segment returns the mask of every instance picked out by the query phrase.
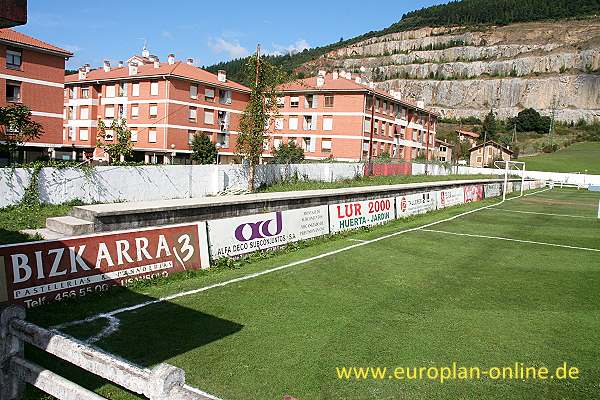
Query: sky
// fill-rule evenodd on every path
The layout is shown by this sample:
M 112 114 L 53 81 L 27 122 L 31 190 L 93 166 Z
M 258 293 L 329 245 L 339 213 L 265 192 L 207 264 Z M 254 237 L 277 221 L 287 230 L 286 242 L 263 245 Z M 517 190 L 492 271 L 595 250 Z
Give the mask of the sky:
M 207 66 L 215 63 L 245 56 L 254 51 L 258 42 L 266 53 L 283 53 L 321 46 L 386 27 L 399 20 L 405 12 L 446 2 L 442 0 L 421 0 L 407 1 L 389 0 L 353 1 L 326 1 L 304 0 L 300 3 L 281 0 L 212 1 L 184 0 L 106 0 L 94 1 L 28 0 L 28 24 L 14 29 L 68 50 L 76 54 L 67 63 L 67 69 L 76 69 L 87 62 L 97 68 L 105 60 L 110 60 L 112 65 L 135 54 L 140 54 L 145 42 L 150 52 L 165 61 L 169 53 L 174 53 L 178 61 L 193 58 L 196 66 Z

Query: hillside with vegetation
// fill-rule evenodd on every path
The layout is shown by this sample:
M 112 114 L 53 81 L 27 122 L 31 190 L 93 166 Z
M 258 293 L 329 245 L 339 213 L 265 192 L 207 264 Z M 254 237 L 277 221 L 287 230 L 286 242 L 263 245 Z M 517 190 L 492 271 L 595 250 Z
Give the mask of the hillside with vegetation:
M 533 0 L 525 2 L 517 0 L 463 0 L 421 9 L 404 14 L 400 20 L 389 27 L 378 31 L 371 31 L 362 35 L 346 40 L 342 38 L 338 42 L 323 46 L 313 48 L 297 53 L 274 56 L 268 56 L 270 62 L 280 67 L 292 75 L 302 77 L 306 72 L 301 67 L 308 63 L 319 59 L 334 51 L 366 40 L 400 32 L 404 32 L 429 27 L 478 27 L 496 25 L 505 25 L 520 22 L 543 21 L 586 17 L 600 14 L 600 0 Z M 215 72 L 220 69 L 226 70 L 230 78 L 236 81 L 247 84 L 250 78 L 244 75 L 244 64 L 248 58 L 240 58 L 206 67 L 209 70 Z

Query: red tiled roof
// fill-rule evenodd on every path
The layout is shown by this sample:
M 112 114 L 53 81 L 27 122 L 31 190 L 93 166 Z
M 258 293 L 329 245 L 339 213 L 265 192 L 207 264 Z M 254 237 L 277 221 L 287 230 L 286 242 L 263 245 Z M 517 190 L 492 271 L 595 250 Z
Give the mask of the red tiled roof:
M 480 136 L 481 135 L 475 132 L 460 130 L 456 130 L 456 132 L 460 134 L 460 135 L 467 136 L 475 138 L 479 138 Z
M 58 47 L 52 45 L 38 39 L 29 36 L 11 29 L 0 29 L 0 41 L 9 42 L 33 47 L 49 51 L 63 54 L 65 57 L 69 57 L 73 56 L 73 53 Z
M 323 86 L 317 86 L 317 77 L 311 77 L 297 80 L 281 85 L 278 89 L 284 92 L 321 91 L 357 91 L 374 92 L 379 95 L 396 101 L 410 107 L 423 110 L 432 114 L 436 114 L 429 110 L 420 108 L 413 102 L 408 100 L 394 98 L 389 92 L 375 88 L 371 88 L 367 85 L 355 82 L 354 78 L 360 75 L 355 75 L 353 79 L 347 79 L 341 76 L 336 79 L 333 79 L 332 74 L 326 74 Z
M 470 149 L 469 148 L 469 152 L 471 152 L 485 146 L 486 147 L 490 146 L 499 148 L 500 149 L 505 152 L 510 154 L 514 154 L 514 152 L 510 149 L 493 140 L 488 140 L 487 142 L 474 146 Z
M 159 64 L 158 68 L 155 68 L 153 63 L 139 66 L 137 74 L 129 76 L 129 66 L 119 67 L 111 67 L 111 71 L 105 72 L 103 68 L 92 70 L 87 73 L 86 79 L 80 80 L 78 74 L 67 75 L 65 78 L 65 83 L 71 83 L 102 80 L 112 80 L 126 78 L 144 77 L 151 76 L 167 75 L 205 82 L 216 86 L 227 87 L 243 91 L 250 91 L 249 88 L 236 82 L 229 80 L 225 82 L 220 82 L 216 75 L 207 71 L 184 62 L 178 61 L 171 65 L 167 62 L 163 62 Z

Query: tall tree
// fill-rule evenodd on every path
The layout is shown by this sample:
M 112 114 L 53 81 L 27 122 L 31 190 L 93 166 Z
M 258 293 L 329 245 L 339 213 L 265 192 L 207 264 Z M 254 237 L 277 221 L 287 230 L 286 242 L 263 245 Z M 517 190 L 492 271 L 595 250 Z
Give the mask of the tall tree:
M 215 164 L 217 157 L 217 150 L 216 146 L 207 135 L 203 134 L 195 134 L 192 139 L 191 148 L 192 152 L 191 159 L 201 164 Z
M 23 143 L 31 141 L 40 137 L 44 132 L 41 125 L 31 119 L 31 111 L 28 107 L 21 105 L 15 105 L 17 106 L 0 107 L 0 151 L 7 153 L 11 163 L 14 154 Z
M 251 92 L 249 101 L 242 115 L 240 122 L 240 132 L 237 139 L 236 148 L 237 154 L 241 156 L 248 165 L 248 190 L 252 192 L 255 188 L 254 181 L 256 166 L 260 161 L 263 149 L 263 144 L 267 137 L 265 133 L 273 117 L 278 114 L 277 100 L 278 92 L 278 86 L 285 81 L 285 76 L 280 69 L 260 58 L 260 47 L 257 47 L 257 53 L 249 58 L 246 67 L 246 74 L 254 76 L 254 81 L 250 84 Z
M 495 113 L 492 109 L 486 116 L 482 124 L 482 132 L 484 135 L 484 143 L 488 140 L 494 140 L 496 137 L 498 126 Z
M 125 119 L 114 119 L 108 128 L 103 121 L 99 119 L 98 122 L 98 130 L 96 147 L 103 149 L 109 156 L 109 163 L 112 164 L 119 162 L 128 158 L 132 155 L 133 144 L 131 140 L 131 131 L 127 128 L 127 123 Z

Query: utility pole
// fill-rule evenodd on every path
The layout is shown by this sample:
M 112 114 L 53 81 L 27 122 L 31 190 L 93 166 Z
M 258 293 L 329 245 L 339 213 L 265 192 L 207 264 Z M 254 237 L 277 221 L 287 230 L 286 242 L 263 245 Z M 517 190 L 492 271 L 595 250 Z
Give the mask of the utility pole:
M 555 121 L 556 101 L 556 96 L 553 97 L 552 106 L 552 112 L 551 121 L 549 129 L 549 143 L 552 148 L 553 144 L 554 129 Z
M 370 135 L 369 143 L 368 162 L 368 176 L 372 176 L 373 172 L 372 158 L 373 144 L 374 128 L 375 120 L 374 121 L 375 114 L 375 93 L 373 90 L 372 95 L 371 120 Z

